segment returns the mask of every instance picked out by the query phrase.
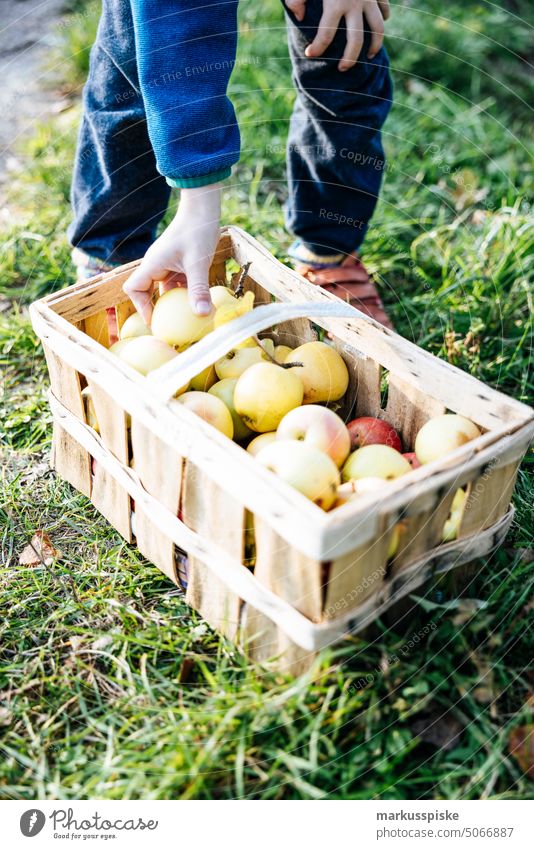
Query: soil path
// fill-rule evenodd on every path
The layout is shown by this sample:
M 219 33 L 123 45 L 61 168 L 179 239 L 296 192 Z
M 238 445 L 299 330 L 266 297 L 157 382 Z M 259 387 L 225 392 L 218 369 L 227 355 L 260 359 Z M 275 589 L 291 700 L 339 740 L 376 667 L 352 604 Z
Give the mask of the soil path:
M 50 65 L 49 50 L 58 40 L 58 28 L 66 0 L 0 0 L 0 123 L 0 183 L 6 179 L 10 169 L 21 167 L 15 153 L 17 140 L 25 134 L 31 132 L 35 123 L 61 108 L 61 95 L 54 91 L 54 72 Z

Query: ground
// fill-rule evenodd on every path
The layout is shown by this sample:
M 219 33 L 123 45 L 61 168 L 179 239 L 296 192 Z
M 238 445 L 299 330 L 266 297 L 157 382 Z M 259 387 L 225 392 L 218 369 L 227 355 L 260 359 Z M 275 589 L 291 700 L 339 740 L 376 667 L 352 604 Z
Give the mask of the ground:
M 0 360 L 3 371 L 0 419 L 3 459 L 0 486 L 1 605 L 0 716 L 1 745 L 0 794 L 5 798 L 527 798 L 531 793 L 528 749 L 511 743 L 532 729 L 532 463 L 524 462 L 515 495 L 516 521 L 505 547 L 487 561 L 478 562 L 459 600 L 449 584 L 430 587 L 395 627 L 379 621 L 373 633 L 323 654 L 311 674 L 292 682 L 252 666 L 187 608 L 178 590 L 116 535 L 85 499 L 49 473 L 50 419 L 46 404 L 46 369 L 28 320 L 28 302 L 73 280 L 64 228 L 69 220 L 68 187 L 79 111 L 78 98 L 98 8 L 82 5 L 57 28 L 46 61 L 56 80 L 52 101 L 62 103 L 11 153 L 19 162 L 4 178 L 0 267 Z M 396 102 L 384 134 L 389 161 L 382 199 L 365 245 L 365 258 L 380 282 L 383 297 L 402 335 L 522 401 L 533 398 L 529 372 L 532 332 L 532 174 L 528 146 L 530 84 L 526 69 L 529 29 L 527 0 L 497 4 L 467 2 L 429 3 L 394 5 L 388 41 L 396 87 Z M 281 208 L 284 195 L 283 145 L 293 96 L 279 4 L 242 4 L 240 57 L 231 84 L 244 138 L 242 159 L 225 197 L 224 220 L 244 226 L 283 260 L 288 243 Z M 62 555 L 51 567 L 19 566 L 19 555 L 37 528 L 47 532 Z

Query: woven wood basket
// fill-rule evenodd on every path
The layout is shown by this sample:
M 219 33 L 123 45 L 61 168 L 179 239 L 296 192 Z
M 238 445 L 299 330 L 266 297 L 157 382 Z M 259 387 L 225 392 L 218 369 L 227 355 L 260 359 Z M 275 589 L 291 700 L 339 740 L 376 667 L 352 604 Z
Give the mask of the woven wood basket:
M 31 305 L 32 324 L 43 344 L 50 375 L 50 401 L 54 422 L 52 463 L 58 474 L 87 496 L 119 533 L 177 584 L 186 587 L 186 600 L 212 625 L 262 663 L 269 660 L 294 674 L 308 668 L 317 651 L 370 624 L 378 615 L 432 577 L 489 552 L 503 540 L 512 518 L 511 499 L 518 467 L 534 433 L 533 411 L 415 346 L 280 264 L 256 240 L 235 227 L 224 227 L 209 277 L 212 284 L 227 279 L 226 262 L 251 263 L 244 287 L 254 291 L 259 308 L 210 334 L 175 360 L 144 378 L 106 350 L 133 308 L 121 288 L 137 262 L 70 287 Z M 259 465 L 252 456 L 182 406 L 168 403 L 178 388 L 241 341 L 258 331 L 292 347 L 317 338 L 318 326 L 326 331 L 348 366 L 351 380 L 340 413 L 346 420 L 361 415 L 382 416 L 400 432 L 405 452 L 413 449 L 416 432 L 430 418 L 448 410 L 467 416 L 479 426 L 483 435 L 442 459 L 416 470 L 378 494 L 365 495 L 326 513 Z M 457 488 L 468 485 L 468 499 L 457 541 L 441 545 L 443 527 Z M 99 434 L 88 424 L 82 391 L 88 385 L 98 421 Z M 399 522 L 401 533 L 396 555 L 388 560 L 390 541 Z

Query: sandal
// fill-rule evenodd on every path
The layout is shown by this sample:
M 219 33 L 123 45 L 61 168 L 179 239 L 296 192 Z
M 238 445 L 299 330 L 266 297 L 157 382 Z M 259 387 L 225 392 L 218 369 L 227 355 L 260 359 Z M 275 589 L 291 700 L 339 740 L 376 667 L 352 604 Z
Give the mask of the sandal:
M 375 284 L 371 279 L 363 263 L 354 253 L 347 256 L 340 265 L 326 268 L 314 268 L 314 266 L 299 264 L 294 269 L 310 282 L 321 287 L 351 304 L 362 312 L 389 329 L 395 329 L 387 314 Z

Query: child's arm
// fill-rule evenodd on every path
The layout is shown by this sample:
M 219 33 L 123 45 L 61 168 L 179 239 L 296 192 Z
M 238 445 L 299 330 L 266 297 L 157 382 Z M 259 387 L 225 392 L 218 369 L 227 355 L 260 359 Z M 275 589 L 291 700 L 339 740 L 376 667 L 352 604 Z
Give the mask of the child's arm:
M 237 0 L 206 2 L 199 0 L 167 0 L 157 3 L 152 0 L 132 0 L 139 79 L 147 117 L 149 136 L 156 155 L 158 168 L 171 185 L 188 188 L 215 182 L 229 176 L 230 168 L 239 158 L 240 143 L 238 127 L 233 107 L 227 96 L 228 82 L 235 63 L 237 43 Z
M 197 0 L 168 0 L 164 3 L 155 3 L 148 0 L 132 0 L 140 84 L 146 111 L 149 135 L 156 157 L 158 169 L 170 185 L 181 188 L 180 202 L 175 218 L 147 252 L 141 264 L 125 283 L 124 289 L 148 324 L 151 318 L 152 308 L 151 296 L 154 283 L 166 279 L 168 284 L 176 284 L 176 274 L 185 275 L 192 309 L 198 314 L 208 314 L 211 308 L 208 280 L 208 272 L 219 237 L 221 181 L 229 176 L 231 165 L 239 160 L 240 142 L 235 112 L 226 94 L 229 79 L 234 65 L 237 42 L 237 0 L 207 3 Z
M 211 300 L 209 292 L 208 273 L 218 241 L 219 233 L 221 184 L 218 183 L 190 189 L 182 189 L 179 206 L 174 219 L 148 250 L 140 266 L 132 273 L 123 287 L 146 324 L 150 324 L 152 312 L 152 290 L 155 282 L 167 280 L 168 286 L 177 285 L 176 275 L 185 275 L 191 307 L 198 314 L 208 314 L 211 309 Z

